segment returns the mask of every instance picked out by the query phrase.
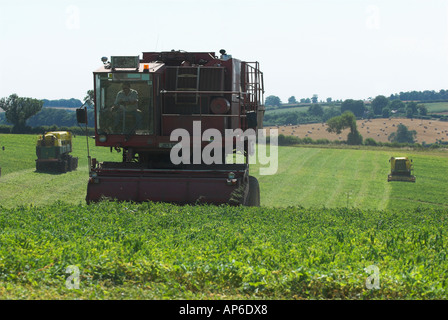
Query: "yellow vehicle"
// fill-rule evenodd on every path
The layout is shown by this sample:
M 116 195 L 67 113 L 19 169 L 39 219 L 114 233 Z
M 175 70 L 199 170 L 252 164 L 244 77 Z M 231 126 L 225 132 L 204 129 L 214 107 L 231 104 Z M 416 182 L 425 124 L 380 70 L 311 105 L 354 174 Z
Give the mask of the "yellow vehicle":
M 391 164 L 391 171 L 388 177 L 388 182 L 393 181 L 398 181 L 415 182 L 416 178 L 412 173 L 413 169 L 414 171 L 412 160 L 408 159 L 408 157 L 391 157 L 389 161 Z
M 36 171 L 55 171 L 64 173 L 68 171 L 76 170 L 78 163 L 78 158 L 74 157 L 69 154 L 72 150 L 72 136 L 71 132 L 65 131 L 54 131 L 52 132 L 48 132 L 38 137 L 36 148 L 36 154 L 38 158 L 36 161 Z

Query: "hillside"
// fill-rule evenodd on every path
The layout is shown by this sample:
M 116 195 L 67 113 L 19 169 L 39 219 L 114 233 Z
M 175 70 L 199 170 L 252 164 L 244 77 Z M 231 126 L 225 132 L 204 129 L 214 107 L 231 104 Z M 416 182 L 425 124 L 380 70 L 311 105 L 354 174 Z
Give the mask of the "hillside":
M 436 120 L 422 120 L 403 118 L 392 118 L 388 119 L 357 120 L 357 127 L 364 139 L 371 138 L 378 142 L 388 142 L 388 137 L 391 133 L 396 131 L 397 125 L 401 123 L 408 127 L 409 130 L 417 131 L 416 142 L 420 143 L 424 142 L 428 144 L 437 142 L 437 140 L 444 141 L 448 141 L 448 122 Z M 314 140 L 321 139 L 327 139 L 331 141 L 336 140 L 346 140 L 350 129 L 345 130 L 339 135 L 327 132 L 327 124 L 317 123 L 315 124 L 310 124 L 290 126 L 266 127 L 268 134 L 270 129 L 278 129 L 278 134 L 298 136 L 300 138 L 310 137 Z

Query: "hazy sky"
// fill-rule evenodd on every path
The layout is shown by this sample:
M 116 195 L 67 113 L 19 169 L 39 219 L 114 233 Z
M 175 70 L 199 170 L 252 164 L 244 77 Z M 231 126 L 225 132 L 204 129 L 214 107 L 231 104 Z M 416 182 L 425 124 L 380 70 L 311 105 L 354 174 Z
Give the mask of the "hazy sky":
M 266 96 L 277 95 L 284 103 L 291 96 L 306 98 L 318 93 L 319 99 L 359 99 L 414 90 L 433 90 L 448 89 L 448 0 L 442 0 L 251 0 L 128 0 L 124 1 L 64 0 L 16 0 L 12 1 L 0 0 L 0 98 L 14 93 L 26 97 L 54 99 L 84 98 L 86 92 L 93 87 L 92 72 L 102 65 L 100 57 L 115 55 L 140 55 L 146 51 L 165 51 L 174 50 L 218 52 L 223 48 L 234 57 L 247 61 L 259 61 L 264 75 Z

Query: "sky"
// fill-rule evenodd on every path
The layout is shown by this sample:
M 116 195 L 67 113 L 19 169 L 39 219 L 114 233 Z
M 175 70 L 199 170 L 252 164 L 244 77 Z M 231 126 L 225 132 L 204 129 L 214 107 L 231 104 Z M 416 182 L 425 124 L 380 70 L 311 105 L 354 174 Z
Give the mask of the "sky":
M 258 61 L 264 76 L 265 96 L 276 95 L 285 103 L 292 95 L 298 100 L 317 94 L 320 101 L 330 97 L 334 100 L 360 99 L 409 91 L 435 90 L 448 89 L 448 0 L 199 0 L 130 0 L 122 1 L 70 0 L 39 0 L 0 0 L 0 98 L 13 94 L 40 99 L 83 99 L 89 89 L 93 88 L 93 71 L 102 66 L 101 57 L 116 55 L 140 55 L 144 52 L 177 50 L 214 52 L 219 55 L 219 49 L 224 49 L 235 58 L 245 61 Z

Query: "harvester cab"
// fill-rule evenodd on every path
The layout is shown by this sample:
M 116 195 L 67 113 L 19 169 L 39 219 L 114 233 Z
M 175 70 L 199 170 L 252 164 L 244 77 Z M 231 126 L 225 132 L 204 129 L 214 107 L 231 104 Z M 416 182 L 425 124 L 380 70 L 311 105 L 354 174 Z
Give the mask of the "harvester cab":
M 415 182 L 416 180 L 415 176 L 411 174 L 414 169 L 413 166 L 413 162 L 407 157 L 391 157 L 389 161 L 391 165 L 391 171 L 388 177 L 388 182 L 392 181 L 396 181 Z
M 175 50 L 167 52 L 144 52 L 141 60 L 138 56 L 115 56 L 102 58 L 103 65 L 93 73 L 94 82 L 95 144 L 122 152 L 122 162 L 107 162 L 89 158 L 90 174 L 86 199 L 88 203 L 106 198 L 122 201 L 157 201 L 179 203 L 227 203 L 259 205 L 259 192 L 258 181 L 249 175 L 249 141 L 243 133 L 248 129 L 261 129 L 264 112 L 263 99 L 263 79 L 258 62 L 245 62 L 228 55 L 217 57 L 214 52 L 188 52 Z M 245 163 L 226 163 L 227 155 L 233 156 L 237 149 L 244 155 Z M 213 162 L 206 161 L 201 155 L 209 149 Z M 229 138 L 226 133 L 229 129 L 234 133 L 240 131 Z M 223 148 L 230 139 L 232 148 Z M 181 161 L 173 161 L 173 154 L 178 156 Z M 80 110 L 78 119 L 86 119 Z

